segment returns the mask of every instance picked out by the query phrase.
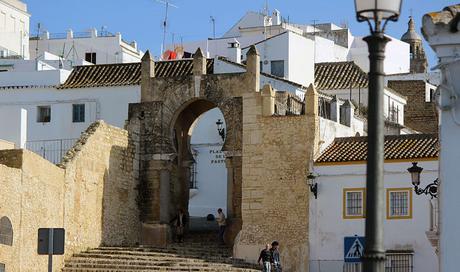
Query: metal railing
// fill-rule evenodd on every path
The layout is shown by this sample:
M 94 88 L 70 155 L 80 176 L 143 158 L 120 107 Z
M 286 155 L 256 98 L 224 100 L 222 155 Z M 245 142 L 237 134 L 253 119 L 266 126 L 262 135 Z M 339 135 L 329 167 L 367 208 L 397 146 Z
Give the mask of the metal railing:
M 396 251 L 390 250 L 386 252 L 385 268 L 385 272 L 413 272 L 413 251 Z M 310 262 L 310 272 L 328 272 L 332 271 L 355 272 L 363 272 L 362 263 L 347 263 L 342 260 L 314 260 Z
M 77 139 L 58 139 L 54 140 L 28 141 L 26 143 L 26 149 L 38 154 L 39 155 L 53 163 L 56 164 L 60 163 L 63 157 L 68 150 L 72 148 Z
M 197 169 L 196 163 L 193 163 L 191 167 L 190 168 L 190 176 L 189 185 L 189 189 L 197 189 L 197 178 L 196 180 L 197 174 Z

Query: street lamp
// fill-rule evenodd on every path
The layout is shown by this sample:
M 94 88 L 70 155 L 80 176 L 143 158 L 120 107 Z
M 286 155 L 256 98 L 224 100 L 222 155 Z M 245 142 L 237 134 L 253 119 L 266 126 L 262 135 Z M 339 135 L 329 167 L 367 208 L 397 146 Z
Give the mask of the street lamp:
M 224 142 L 225 139 L 225 128 L 223 126 L 224 123 L 220 120 L 222 119 L 218 119 L 218 121 L 216 122 L 218 133 L 221 137 Z
M 310 172 L 307 176 L 307 185 L 309 185 L 310 189 L 310 190 L 313 194 L 315 198 L 316 199 L 317 199 L 318 185 L 316 181 L 315 182 L 316 176 L 312 173 Z
M 420 182 L 420 176 L 423 169 L 423 168 L 417 166 L 417 162 L 413 162 L 411 167 L 407 169 L 410 174 L 411 174 L 412 183 L 414 187 L 414 190 L 417 195 L 425 194 L 426 195 L 430 195 L 432 199 L 437 197 L 439 179 L 434 180 L 433 182 L 429 184 L 423 189 L 419 188 Z
M 355 4 L 357 19 L 360 23 L 365 21 L 369 24 L 371 35 L 364 38 L 368 45 L 370 65 L 369 66 L 368 129 L 368 152 L 366 186 L 367 191 L 366 204 L 367 210 L 365 226 L 365 233 L 366 243 L 364 253 L 362 258 L 364 271 L 369 272 L 383 272 L 385 268 L 385 253 L 383 241 L 384 201 L 383 176 L 384 154 L 384 113 L 383 109 L 384 68 L 385 48 L 390 39 L 384 36 L 384 31 L 386 26 L 389 21 L 397 21 L 401 10 L 402 0 L 355 0 Z

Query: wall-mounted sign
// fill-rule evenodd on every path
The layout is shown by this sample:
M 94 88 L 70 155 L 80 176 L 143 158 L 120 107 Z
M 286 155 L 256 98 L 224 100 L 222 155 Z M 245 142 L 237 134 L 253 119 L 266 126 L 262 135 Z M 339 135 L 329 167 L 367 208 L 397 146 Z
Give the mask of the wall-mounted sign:
M 361 258 L 363 254 L 364 251 L 365 239 L 364 237 L 357 236 L 354 236 L 350 237 L 344 237 L 344 261 L 347 263 L 352 263 L 361 262 Z
M 211 153 L 211 158 L 210 163 L 213 164 L 220 164 L 225 163 L 225 155 L 223 151 L 219 150 L 209 150 L 210 155 Z

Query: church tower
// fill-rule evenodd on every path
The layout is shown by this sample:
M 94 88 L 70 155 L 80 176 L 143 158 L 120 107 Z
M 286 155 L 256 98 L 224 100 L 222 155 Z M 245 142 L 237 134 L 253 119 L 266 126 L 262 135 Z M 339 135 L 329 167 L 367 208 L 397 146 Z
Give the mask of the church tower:
M 408 31 L 400 39 L 410 45 L 410 73 L 426 73 L 428 64 L 426 56 L 424 50 L 421 37 L 415 30 L 415 23 L 411 15 L 409 19 L 408 27 Z

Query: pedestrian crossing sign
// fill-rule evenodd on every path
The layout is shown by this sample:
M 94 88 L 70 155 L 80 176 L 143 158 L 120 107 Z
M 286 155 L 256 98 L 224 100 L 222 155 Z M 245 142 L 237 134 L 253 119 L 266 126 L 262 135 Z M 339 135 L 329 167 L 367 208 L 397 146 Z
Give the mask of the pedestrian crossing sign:
M 348 263 L 350 263 L 361 262 L 361 258 L 363 254 L 364 250 L 364 237 L 357 236 L 353 236 L 351 237 L 344 237 L 344 261 Z

